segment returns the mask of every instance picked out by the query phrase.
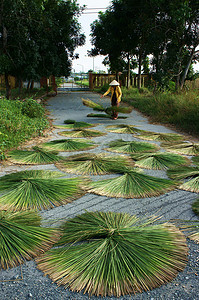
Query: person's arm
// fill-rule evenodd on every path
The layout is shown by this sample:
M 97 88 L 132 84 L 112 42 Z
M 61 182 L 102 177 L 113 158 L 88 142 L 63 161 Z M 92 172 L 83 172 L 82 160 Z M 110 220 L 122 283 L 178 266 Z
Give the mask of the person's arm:
M 111 87 L 109 87 L 109 89 L 99 98 L 102 98 L 111 92 Z
M 122 91 L 119 85 L 118 87 L 118 92 L 120 99 L 122 95 Z

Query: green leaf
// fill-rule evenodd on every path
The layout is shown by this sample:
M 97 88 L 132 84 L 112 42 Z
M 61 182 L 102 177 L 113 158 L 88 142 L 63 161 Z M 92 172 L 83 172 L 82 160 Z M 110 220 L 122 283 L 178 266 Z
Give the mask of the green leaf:
M 82 140 L 70 139 L 63 139 L 59 140 L 55 140 L 45 143 L 40 146 L 43 148 L 45 148 L 58 151 L 72 152 L 75 151 L 82 151 L 90 149 L 92 149 L 98 146 L 94 142 L 86 140 L 80 139 Z
M 89 296 L 93 295 L 100 296 L 115 296 L 119 297 L 123 295 L 150 290 L 170 281 L 176 277 L 178 271 L 182 271 L 186 265 L 188 249 L 184 235 L 172 224 L 153 225 L 153 220 L 141 221 L 134 216 L 127 214 L 108 212 L 87 212 L 66 222 L 63 227 L 63 236 L 57 245 L 64 245 L 63 247 L 50 250 L 42 257 L 37 259 L 38 268 L 40 269 L 54 281 L 61 285 L 68 287 L 73 291 L 81 291 L 88 292 Z
M 97 130 L 80 129 L 73 129 L 75 130 L 68 131 L 64 131 L 57 133 L 60 135 L 68 137 L 81 138 L 81 137 L 86 138 L 90 138 L 94 137 L 103 136 L 107 134 L 108 133 L 101 132 Z
M 121 133 L 132 134 L 136 134 L 140 132 L 141 132 L 141 130 L 132 125 L 128 125 L 123 124 L 119 125 L 110 125 L 105 127 L 109 130 L 108 131 L 116 133 Z M 112 129 L 109 129 L 110 128 Z
M 9 160 L 15 163 L 26 164 L 48 164 L 52 163 L 57 162 L 63 159 L 64 158 L 59 157 L 55 152 L 44 150 L 41 148 L 37 147 L 33 147 L 33 150 L 29 151 L 30 150 L 14 150 L 9 152 L 8 155 Z
M 186 158 L 177 154 L 162 152 L 158 152 L 156 153 L 139 153 L 131 154 L 131 158 L 136 161 L 136 162 L 135 166 L 148 169 L 161 170 L 165 170 L 169 168 L 176 167 L 174 166 L 186 165 L 190 163 L 190 161 Z
M 181 141 L 185 138 L 181 135 L 172 133 L 159 133 L 147 131 L 142 131 L 139 136 L 140 139 L 151 140 L 163 142 Z
M 165 143 L 161 145 L 169 151 L 180 154 L 188 155 L 192 156 L 193 155 L 199 155 L 199 145 L 198 143 L 194 143 L 185 142 L 176 144 Z
M 105 149 L 113 152 L 125 153 L 144 152 L 149 152 L 158 150 L 160 148 L 156 145 L 145 142 L 129 141 L 125 141 L 121 139 L 119 139 L 109 143 L 109 147 Z
M 172 169 L 167 171 L 167 176 L 168 174 L 169 178 L 175 179 L 179 180 L 177 179 L 186 179 L 184 178 L 199 176 L 199 167 L 195 167 L 190 166 L 186 167 L 179 167 L 175 169 Z
M 193 167 L 189 166 L 191 167 L 181 167 L 174 169 L 168 170 L 167 173 L 170 178 L 179 179 L 183 179 L 187 178 L 190 179 L 178 187 L 181 189 L 192 192 L 199 193 L 199 167 Z
M 199 221 L 197 220 L 186 221 L 184 220 L 172 220 L 172 224 L 173 223 L 182 230 L 183 230 L 186 236 L 190 239 L 196 242 L 197 243 L 199 243 Z
M 97 114 L 91 113 L 86 116 L 88 117 L 100 118 L 104 118 L 111 119 L 112 118 L 111 115 L 105 114 Z M 125 116 L 118 116 L 117 120 L 118 119 L 127 119 L 127 117 Z
M 93 100 L 88 99 L 84 99 L 82 98 L 83 105 L 87 106 L 88 107 L 92 108 L 97 111 L 105 111 L 105 108 L 101 105 L 92 101 Z
M 113 111 L 119 112 L 122 113 L 130 113 L 132 112 L 132 108 L 130 107 L 123 107 L 119 106 L 121 107 L 111 106 L 106 108 L 101 105 L 101 104 L 93 102 L 93 101 L 88 99 L 84 99 L 82 98 L 83 105 L 87 106 L 88 107 L 93 108 L 94 111 L 102 111 L 108 114 L 109 115 L 111 115 Z
M 59 172 L 50 173 L 46 171 L 23 171 L 21 172 L 14 173 L 0 177 L 0 190 L 2 194 L 0 198 L 0 204 L 5 208 L 11 208 L 14 210 L 24 210 L 31 209 L 38 210 L 47 209 L 62 205 L 72 201 L 78 198 L 84 194 L 81 188 L 81 186 L 84 180 L 80 177 L 74 178 L 57 178 L 64 175 L 60 173 L 56 178 L 55 175 Z
M 126 157 L 124 156 L 108 156 L 104 154 L 103 154 L 83 153 L 85 154 L 80 154 L 65 158 L 67 159 L 61 163 L 57 163 L 56 166 L 63 171 L 71 173 L 86 175 L 100 175 L 113 173 L 112 169 L 114 168 L 118 168 L 122 165 L 126 166 L 134 164 Z
M 194 164 L 199 165 L 199 156 L 196 156 L 192 157 L 192 160 Z
M 123 175 L 115 178 L 91 182 L 87 184 L 87 190 L 88 192 L 110 197 L 137 198 L 142 198 L 156 196 L 167 192 L 174 189 L 177 185 L 177 183 L 173 181 L 150 176 L 141 173 L 135 169 L 121 168 L 121 170 L 118 169 L 118 173 L 123 173 Z M 117 171 L 115 168 L 115 172 Z
M 22 263 L 26 260 L 30 260 L 31 259 L 42 253 L 50 248 L 58 238 L 58 232 L 56 229 L 44 228 L 40 227 L 40 222 L 41 218 L 34 212 L 29 211 L 25 212 L 18 212 L 0 211 L 0 267 L 4 269 L 10 268 Z
M 193 210 L 195 214 L 199 215 L 199 197 L 192 205 L 192 210 Z
M 98 124 L 92 124 L 84 122 L 75 122 L 75 120 L 73 124 L 68 123 L 70 124 L 65 123 L 67 124 L 65 125 L 55 125 L 56 128 L 68 129 L 72 129 L 87 128 L 94 127 Z

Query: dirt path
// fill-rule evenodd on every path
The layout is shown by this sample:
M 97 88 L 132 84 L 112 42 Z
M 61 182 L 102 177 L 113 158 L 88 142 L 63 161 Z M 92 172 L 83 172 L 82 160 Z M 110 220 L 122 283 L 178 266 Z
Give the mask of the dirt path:
M 156 213 L 160 214 L 164 220 L 179 218 L 188 220 L 197 219 L 192 211 L 191 206 L 192 202 L 197 198 L 196 194 L 179 190 L 175 190 L 158 197 L 139 199 L 135 199 L 111 198 L 88 194 L 69 204 L 41 212 L 44 226 L 57 226 L 62 221 L 84 212 L 85 210 L 92 211 L 100 210 L 105 211 L 126 212 L 140 216 L 144 214 L 150 215 Z M 34 261 L 30 261 L 19 267 L 6 271 L 0 271 L 0 280 L 12 280 L 5 282 L 0 282 L 0 300 L 12 300 L 17 299 L 21 300 L 30 299 L 41 300 L 45 299 L 49 300 L 68 299 L 89 299 L 87 295 L 73 293 L 67 289 L 59 287 L 46 277 L 37 269 Z M 74 92 L 59 95 L 55 98 L 51 98 L 48 102 L 48 108 L 51 113 L 55 125 L 62 124 L 65 119 L 73 119 L 77 121 L 83 121 L 91 123 L 98 124 L 94 129 L 106 132 L 105 126 L 115 124 L 129 124 L 134 125 L 141 129 L 159 132 L 175 132 L 161 125 L 149 124 L 146 118 L 134 110 L 125 120 L 117 120 L 86 118 L 87 114 L 94 111 L 82 105 L 81 97 L 88 98 L 94 101 L 100 101 L 109 105 L 109 98 L 100 99 L 98 94 L 87 92 Z M 192 242 L 189 242 L 190 250 L 190 258 L 187 266 L 184 272 L 180 273 L 175 280 L 170 283 L 152 291 L 132 296 L 121 297 L 120 299 L 148 299 L 152 300 L 167 299 L 197 300 L 199 292 L 198 282 L 199 274 L 199 247 Z M 100 145 L 98 147 L 89 151 L 94 153 L 105 152 L 105 144 L 113 140 L 120 139 L 129 140 L 138 140 L 128 134 L 118 134 L 109 132 L 104 136 L 91 139 Z M 55 165 L 35 166 L 33 167 L 12 165 L 0 168 L 0 176 L 5 175 L 6 173 L 28 169 L 39 169 L 56 170 Z M 163 178 L 167 178 L 165 171 L 144 170 L 146 174 Z M 58 139 L 63 138 L 58 133 L 61 129 L 54 129 L 49 139 Z M 73 154 L 71 153 L 61 153 L 66 156 Z M 72 177 L 75 175 L 66 174 L 66 177 Z M 101 176 L 100 178 L 107 178 L 110 176 Z M 97 297 L 91 297 L 90 299 L 98 299 Z M 112 297 L 108 299 L 118 299 Z M 94 177 L 98 179 L 99 175 Z

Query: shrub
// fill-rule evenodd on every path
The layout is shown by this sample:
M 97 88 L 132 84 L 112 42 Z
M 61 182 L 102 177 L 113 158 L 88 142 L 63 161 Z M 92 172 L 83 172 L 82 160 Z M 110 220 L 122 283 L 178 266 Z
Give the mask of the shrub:
M 31 99 L 26 99 L 26 100 L 22 102 L 22 106 L 21 109 L 22 113 L 27 115 L 30 118 L 38 118 L 42 117 L 44 113 L 44 109 L 37 101 L 30 98 Z
M 21 113 L 24 106 L 24 102 L 2 99 L 0 99 L 0 121 L 1 119 L 0 128 L 0 159 L 5 159 L 5 151 L 13 148 L 19 146 L 19 144 L 31 138 L 42 134 L 44 129 L 48 127 L 48 121 L 43 108 L 40 104 L 36 103 L 36 105 L 39 105 L 38 112 L 37 116 L 33 118 L 29 117 L 27 114 Z

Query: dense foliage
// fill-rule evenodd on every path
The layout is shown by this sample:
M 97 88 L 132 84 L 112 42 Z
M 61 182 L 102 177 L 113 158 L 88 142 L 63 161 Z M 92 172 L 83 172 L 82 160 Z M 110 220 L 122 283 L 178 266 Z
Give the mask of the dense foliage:
M 8 149 L 11 149 L 18 146 L 21 143 L 32 137 L 42 135 L 44 129 L 48 127 L 48 121 L 44 111 L 43 107 L 34 100 L 30 99 L 23 102 L 21 101 L 15 101 L 3 99 L 0 99 L 0 121 L 1 119 L 0 128 L 0 159 L 3 159 L 5 155 L 5 151 Z M 27 108 L 27 103 L 32 104 L 29 108 L 30 110 L 28 113 Z M 37 117 L 36 112 L 38 115 Z
M 53 75 L 58 76 L 62 75 L 66 76 L 70 74 L 71 61 L 74 57 L 74 49 L 84 43 L 84 35 L 80 33 L 80 27 L 77 18 L 81 10 L 76 1 L 68 0 L 67 1 L 61 0 L 2 0 L 0 14 L 0 74 L 5 74 L 7 89 L 7 97 L 9 97 L 9 88 L 8 75 L 16 76 L 19 80 L 24 79 L 37 79 L 43 76 Z
M 172 1 L 160 0 L 154 0 L 150 1 L 144 0 L 113 0 L 111 5 L 104 13 L 100 13 L 98 19 L 91 24 L 93 49 L 90 54 L 95 55 L 102 54 L 107 56 L 105 63 L 109 63 L 112 71 L 128 72 L 128 80 L 130 76 L 130 69 L 136 68 L 135 61 L 136 58 L 138 65 L 138 71 L 139 75 L 138 80 L 139 89 L 141 83 L 140 76 L 142 69 L 148 72 L 148 55 L 151 55 L 152 74 L 154 79 L 162 86 L 168 85 L 170 79 L 176 82 L 176 87 L 183 86 L 192 62 L 198 59 L 198 54 L 197 47 L 199 40 L 198 26 L 199 14 L 199 2 L 192 0 L 176 0 Z

